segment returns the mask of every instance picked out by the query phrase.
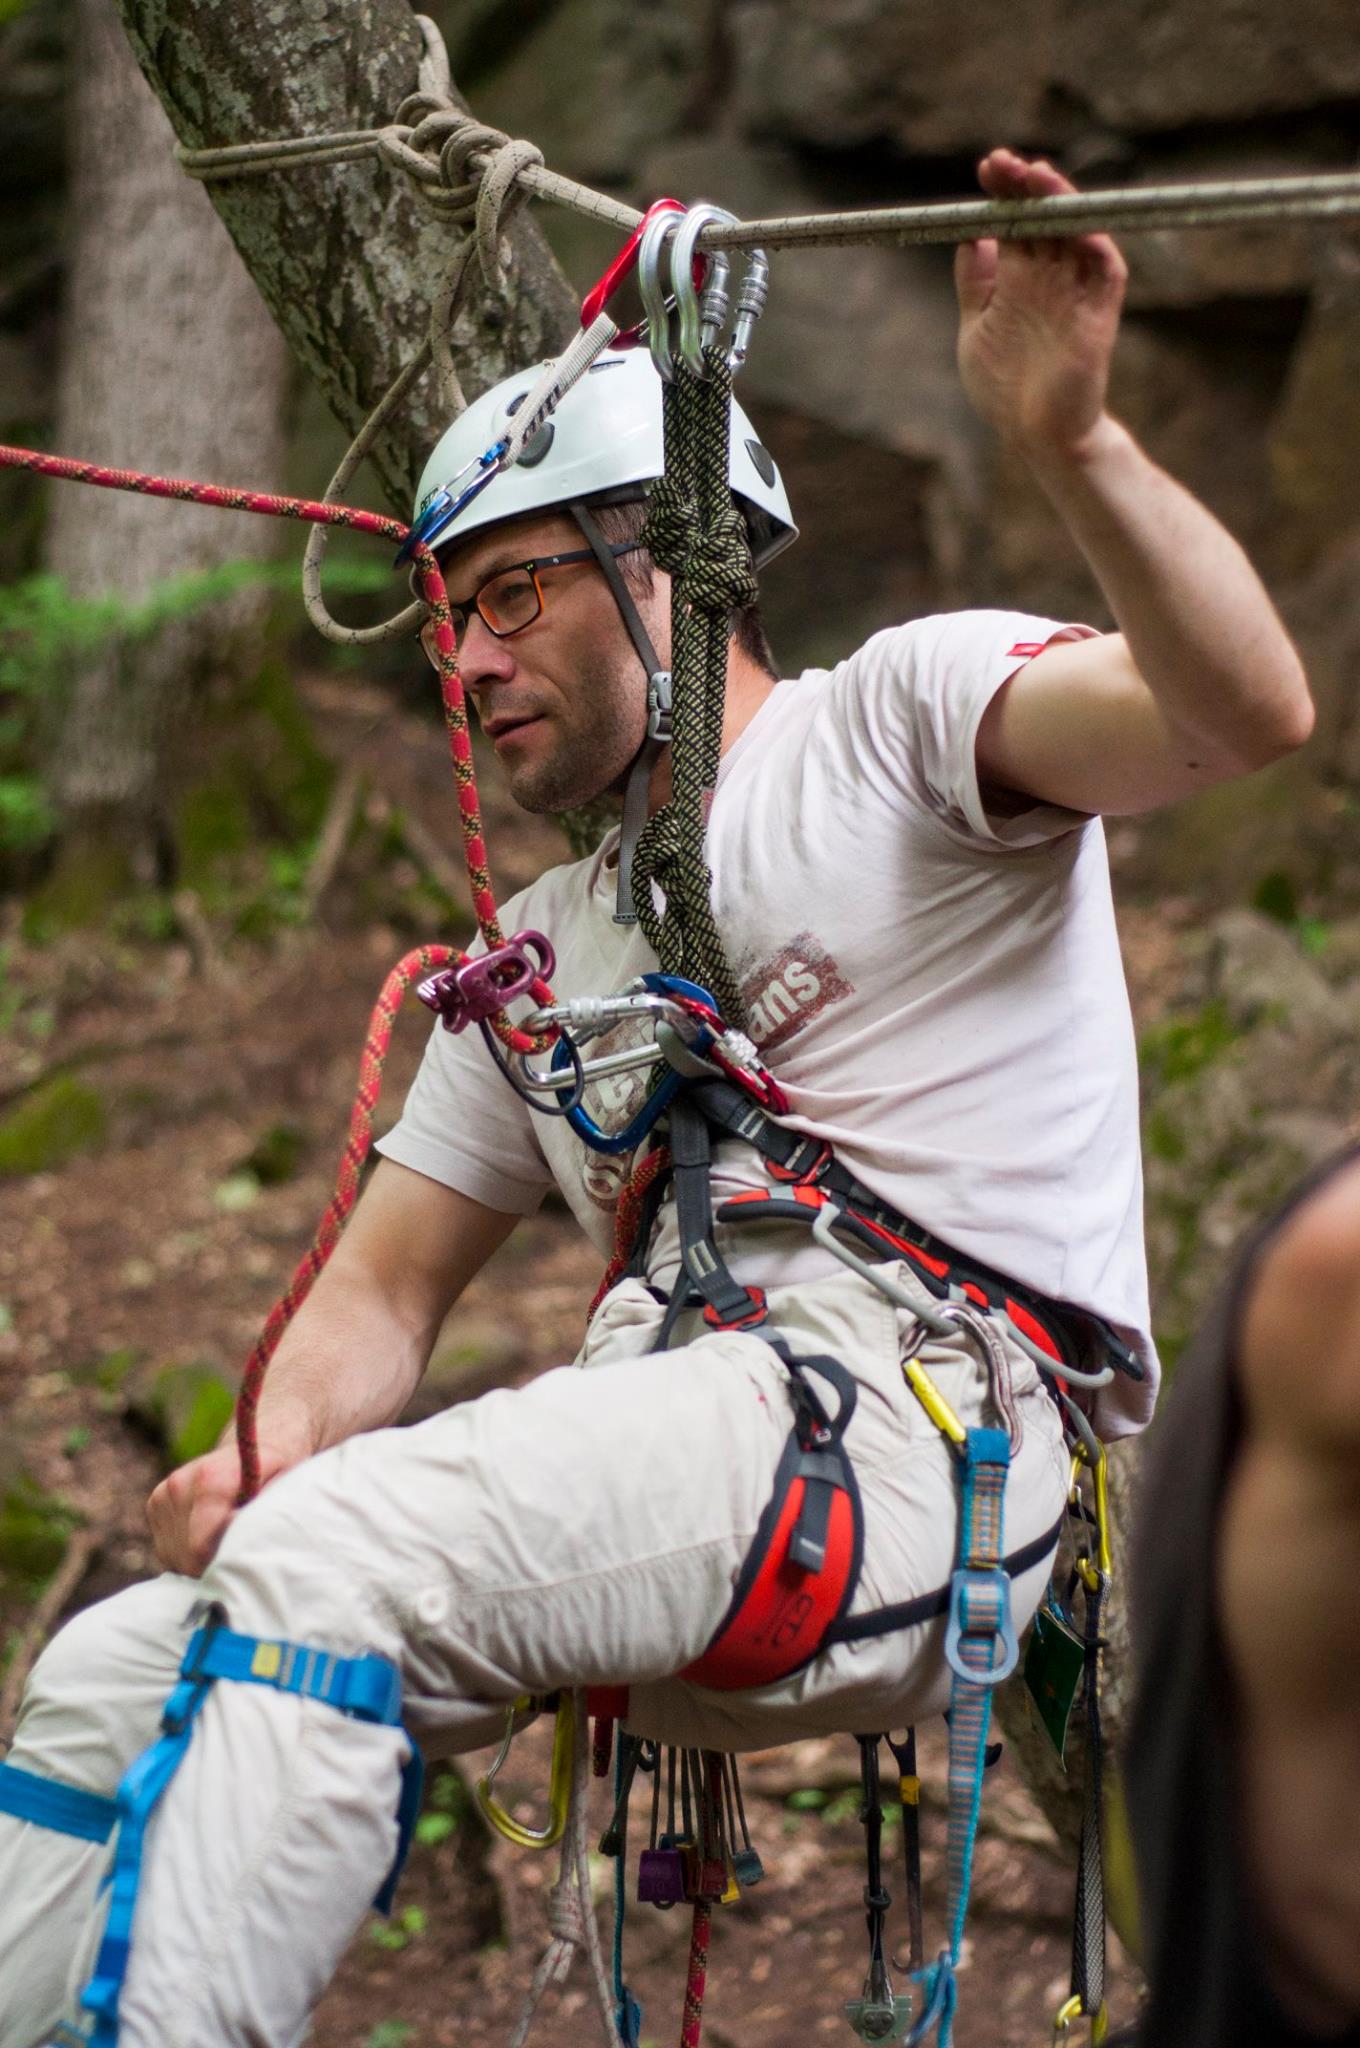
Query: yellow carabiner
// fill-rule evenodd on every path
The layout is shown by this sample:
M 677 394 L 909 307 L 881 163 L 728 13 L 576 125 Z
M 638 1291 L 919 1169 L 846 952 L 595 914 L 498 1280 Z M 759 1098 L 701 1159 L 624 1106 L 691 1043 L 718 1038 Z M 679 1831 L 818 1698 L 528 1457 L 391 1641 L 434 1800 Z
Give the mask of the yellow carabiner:
M 521 1696 L 509 1709 L 505 1734 L 491 1768 L 475 1785 L 474 1794 L 479 1810 L 492 1828 L 517 1846 L 529 1849 L 546 1849 L 555 1845 L 565 1832 L 570 1804 L 574 1757 L 575 1717 L 571 1693 L 563 1692 L 559 1698 L 552 1755 L 548 1823 L 544 1829 L 538 1831 L 515 1820 L 493 1797 L 492 1786 L 508 1757 L 521 1713 L 537 1709 L 532 1696 Z
M 1088 1590 L 1095 1593 L 1109 1583 L 1113 1572 L 1108 1487 L 1108 1461 L 1105 1446 L 1099 1443 L 1095 1458 L 1084 1443 L 1080 1442 L 1074 1447 L 1072 1492 L 1075 1498 L 1080 1470 L 1084 1466 L 1091 1469 L 1096 1543 L 1096 1557 L 1094 1563 L 1088 1555 L 1079 1554 L 1075 1561 L 1076 1568 Z
M 1080 1995 L 1074 1994 L 1059 2009 L 1053 2021 L 1053 2048 L 1061 2048 L 1067 2037 L 1074 2021 L 1082 2017 L 1084 2012 L 1083 2001 Z M 1108 2008 L 1103 2001 L 1096 2012 L 1090 2016 L 1090 2041 L 1093 2048 L 1100 2048 L 1108 2033 Z
M 903 1374 L 930 1419 L 950 1443 L 958 1447 L 965 1446 L 967 1434 L 961 1421 L 921 1362 L 920 1357 L 903 1362 Z

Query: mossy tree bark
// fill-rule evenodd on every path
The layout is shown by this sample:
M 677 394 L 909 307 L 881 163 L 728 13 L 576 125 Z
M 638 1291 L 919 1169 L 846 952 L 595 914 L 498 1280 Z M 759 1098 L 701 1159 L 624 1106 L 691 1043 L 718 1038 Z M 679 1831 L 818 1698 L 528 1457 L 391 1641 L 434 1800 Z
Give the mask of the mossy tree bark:
M 210 183 L 206 189 L 289 346 L 345 426 L 355 431 L 424 336 L 432 291 L 446 270 L 459 232 L 426 211 L 403 174 L 369 160 Z M 285 8 L 266 0 L 117 0 L 133 49 L 183 145 L 199 147 L 383 125 L 416 87 L 423 42 L 407 0 L 301 0 Z M 469 395 L 561 345 L 575 318 L 574 298 L 535 224 L 521 213 L 511 226 L 504 292 L 478 291 L 455 331 L 455 355 Z M 441 428 L 433 382 L 426 379 L 377 445 L 373 459 L 393 509 L 406 517 L 420 461 Z

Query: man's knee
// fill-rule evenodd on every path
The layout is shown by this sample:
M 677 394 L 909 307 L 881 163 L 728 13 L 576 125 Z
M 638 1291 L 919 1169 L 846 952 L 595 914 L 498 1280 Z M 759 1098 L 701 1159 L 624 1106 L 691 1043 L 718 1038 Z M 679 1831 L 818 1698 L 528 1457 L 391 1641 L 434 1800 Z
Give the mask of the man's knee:
M 196 1582 L 173 1573 L 137 1584 L 76 1614 L 53 1638 L 36 1662 L 27 1687 L 12 1760 L 37 1762 L 44 1772 L 95 1790 L 112 1792 L 129 1760 L 150 1740 L 179 1666 L 188 1632 L 187 1613 L 197 1592 Z
M 222 1604 L 230 1627 L 241 1632 L 314 1642 L 338 1653 L 365 1647 L 395 1653 L 399 1633 L 383 1591 L 385 1554 L 381 1532 L 365 1528 L 350 1489 L 339 1482 L 337 1453 L 325 1453 L 275 1480 L 230 1524 L 216 1556 L 198 1583 L 199 1596 Z

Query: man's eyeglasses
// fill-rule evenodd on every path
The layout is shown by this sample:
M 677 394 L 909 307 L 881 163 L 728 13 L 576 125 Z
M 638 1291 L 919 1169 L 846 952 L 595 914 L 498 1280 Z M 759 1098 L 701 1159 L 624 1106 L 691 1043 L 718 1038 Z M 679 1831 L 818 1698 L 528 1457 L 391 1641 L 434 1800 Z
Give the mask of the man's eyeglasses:
M 494 637 L 502 640 L 523 630 L 539 617 L 545 604 L 540 579 L 543 573 L 556 567 L 597 560 L 594 550 L 583 548 L 526 561 L 495 571 L 468 600 L 450 603 L 455 641 L 461 644 L 474 611 Z M 609 553 L 615 557 L 638 550 L 641 542 L 609 544 Z M 428 652 L 432 652 L 431 626 L 428 622 L 420 634 Z

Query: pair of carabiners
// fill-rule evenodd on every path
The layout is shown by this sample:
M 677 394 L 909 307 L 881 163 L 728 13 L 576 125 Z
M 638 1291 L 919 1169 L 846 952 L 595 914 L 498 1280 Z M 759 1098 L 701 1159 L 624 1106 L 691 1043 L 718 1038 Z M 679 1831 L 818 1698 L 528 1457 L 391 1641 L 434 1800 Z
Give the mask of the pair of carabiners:
M 694 376 L 705 375 L 705 351 L 717 343 L 728 321 L 730 259 L 722 249 L 709 252 L 701 298 L 695 275 L 699 238 L 707 227 L 737 225 L 737 217 L 723 208 L 700 202 L 678 219 L 672 212 L 658 213 L 644 225 L 639 254 L 638 275 L 653 362 L 664 380 L 673 380 L 677 357 Z M 751 250 L 738 300 L 731 343 L 726 357 L 733 374 L 746 360 L 754 325 L 764 308 L 768 292 L 769 265 L 764 250 Z M 669 257 L 669 293 L 661 276 L 667 253 Z M 672 310 L 677 328 L 675 350 L 671 338 Z

